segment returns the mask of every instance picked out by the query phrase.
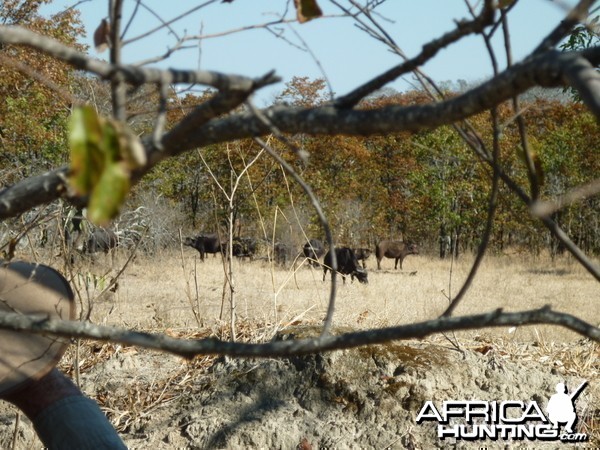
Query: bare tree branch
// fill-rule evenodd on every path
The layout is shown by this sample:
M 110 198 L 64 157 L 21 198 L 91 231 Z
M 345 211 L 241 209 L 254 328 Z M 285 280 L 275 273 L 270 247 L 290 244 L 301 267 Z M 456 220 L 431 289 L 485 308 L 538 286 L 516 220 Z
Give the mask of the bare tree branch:
M 569 13 L 566 18 L 559 23 L 552 31 L 538 46 L 534 51 L 533 54 L 538 54 L 550 49 L 557 45 L 578 23 L 584 22 L 587 17 L 590 8 L 597 0 L 581 0 Z
M 518 312 L 504 312 L 500 309 L 483 314 L 457 317 L 442 317 L 432 320 L 400 326 L 316 337 L 312 339 L 284 340 L 258 344 L 250 343 L 228 342 L 213 338 L 205 339 L 176 339 L 163 334 L 137 332 L 122 328 L 95 325 L 87 322 L 54 320 L 38 316 L 29 316 L 16 313 L 0 313 L 0 329 L 4 329 L 50 335 L 108 341 L 168 352 L 188 358 L 192 358 L 198 355 L 216 354 L 240 357 L 278 357 L 352 348 L 410 338 L 424 338 L 432 334 L 449 331 L 479 329 L 489 327 L 504 327 L 540 324 L 561 326 L 600 343 L 600 328 L 569 314 L 554 311 L 547 307 L 537 309 Z
M 569 206 L 577 202 L 596 195 L 600 195 L 600 179 L 597 179 L 575 188 L 554 200 L 549 200 L 545 201 L 539 200 L 533 203 L 530 208 L 532 215 L 539 217 L 548 217 L 565 207 Z
M 126 45 L 136 41 L 147 37 L 154 33 L 163 29 L 168 28 L 176 37 L 177 35 L 173 31 L 170 25 L 188 16 L 193 12 L 197 11 L 218 1 L 219 0 L 208 0 L 203 3 L 192 8 L 186 11 L 172 19 L 167 21 L 162 20 L 155 12 L 144 4 L 145 5 L 141 5 L 148 10 L 152 14 L 162 23 L 158 26 L 135 37 L 129 39 L 123 42 L 123 45 Z
M 70 65 L 78 69 L 98 75 L 102 79 L 111 80 L 115 77 L 122 77 L 123 81 L 135 85 L 140 85 L 146 83 L 156 84 L 162 82 L 165 77 L 169 84 L 199 84 L 213 87 L 220 90 L 249 90 L 255 82 L 252 78 L 234 75 L 226 75 L 218 72 L 206 71 L 187 71 L 171 69 L 165 70 L 138 67 L 129 65 L 114 65 L 91 57 L 62 44 L 57 41 L 30 31 L 24 28 L 15 26 L 0 26 L 0 41 L 6 44 L 23 45 L 33 48 Z M 269 84 L 278 81 L 278 79 L 272 79 Z
M 579 94 L 582 100 L 594 115 L 598 118 L 600 117 L 600 75 L 596 69 L 597 64 L 592 65 L 588 60 L 583 57 L 574 57 L 572 61 L 565 65 L 564 76 L 568 80 L 568 84 L 574 88 Z
M 341 134 L 359 136 L 365 136 L 403 131 L 418 131 L 453 123 L 485 111 L 496 105 L 525 92 L 534 86 L 555 87 L 565 85 L 564 73 L 574 60 L 584 55 L 591 64 L 600 64 L 600 47 L 586 52 L 574 52 L 564 53 L 553 51 L 517 64 L 479 86 L 455 98 L 432 104 L 411 106 L 407 107 L 395 105 L 366 110 L 339 110 L 332 105 L 310 108 L 297 108 L 281 105 L 266 109 L 265 113 L 278 128 L 285 132 L 296 133 L 300 132 L 312 135 L 326 135 Z M 190 138 L 190 145 L 199 146 L 266 133 L 268 129 L 249 114 L 237 114 L 211 122 L 210 130 L 200 127 Z
M 337 99 L 335 105 L 340 108 L 349 108 L 357 104 L 361 99 L 404 74 L 415 70 L 436 55 L 438 51 L 456 41 L 467 35 L 480 32 L 487 26 L 493 23 L 495 10 L 492 0 L 486 0 L 481 13 L 475 20 L 467 22 L 461 22 L 457 24 L 457 29 L 447 33 L 441 37 L 423 46 L 422 52 L 417 56 L 389 70 L 363 85 L 354 90 L 348 94 Z
M 16 216 L 33 208 L 39 205 L 51 202 L 59 198 L 68 196 L 67 191 L 67 168 L 60 168 L 41 175 L 28 178 L 12 186 L 6 188 L 0 191 L 0 219 L 4 219 Z
M 112 44 L 110 48 L 110 61 L 113 66 L 117 67 L 121 65 L 121 57 L 122 43 L 120 37 L 123 1 L 121 0 L 110 0 L 109 4 L 111 23 L 111 40 Z M 124 121 L 126 117 L 126 86 L 121 75 L 116 73 L 111 79 L 113 114 L 117 120 Z

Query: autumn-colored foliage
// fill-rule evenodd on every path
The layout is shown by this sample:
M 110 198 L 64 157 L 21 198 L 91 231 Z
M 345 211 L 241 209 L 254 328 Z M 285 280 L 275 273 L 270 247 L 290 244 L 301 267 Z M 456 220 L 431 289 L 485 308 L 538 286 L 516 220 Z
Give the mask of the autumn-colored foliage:
M 28 48 L 6 45 L 1 45 L 0 50 L 0 150 L 6 177 L 5 182 L 14 181 L 67 162 L 68 150 L 66 143 L 66 123 L 70 110 L 71 103 L 69 95 L 74 74 L 66 65 Z M 47 0 L 5 0 L 0 7 L 0 23 L 7 25 L 19 25 L 77 48 L 81 48 L 76 39 L 83 33 L 76 10 L 72 9 L 48 18 L 42 17 L 39 13 L 40 7 L 50 2 Z
M 433 250 L 441 233 L 454 236 L 460 252 L 475 250 L 485 222 L 491 183 L 491 170 L 480 161 L 452 127 L 445 126 L 434 130 L 363 138 L 350 136 L 290 136 L 291 140 L 309 154 L 307 164 L 303 163 L 284 145 L 271 138 L 269 142 L 298 172 L 312 187 L 327 214 L 337 241 L 353 245 L 372 245 L 379 239 L 390 237 L 415 241 Z M 529 144 L 540 164 L 543 198 L 559 195 L 580 183 L 591 180 L 600 172 L 600 164 L 596 147 L 598 132 L 595 121 L 580 104 L 540 99 L 523 104 Z M 153 175 L 153 183 L 163 194 L 183 203 L 196 229 L 214 229 L 224 218 L 223 202 L 215 183 L 226 186 L 262 148 L 257 144 L 249 140 L 203 148 L 171 162 Z M 271 226 L 276 210 L 287 212 L 292 205 L 302 213 L 302 226 L 313 236 L 321 235 L 322 231 L 310 202 L 269 156 L 263 154 L 258 163 L 251 167 L 237 197 L 238 218 L 243 222 L 246 232 L 259 233 L 258 218 L 269 221 L 267 228 Z M 525 246 L 534 253 L 553 246 L 550 236 L 530 215 L 527 207 L 502 185 L 492 243 L 492 251 L 500 251 L 509 246 Z M 528 180 L 521 153 L 520 139 L 512 107 L 506 103 L 498 109 L 502 131 L 499 142 L 501 167 L 527 190 Z M 589 200 L 564 210 L 556 219 L 587 251 L 600 252 L 597 224 L 600 211 L 596 200 Z M 295 77 L 279 97 L 289 103 L 306 107 L 319 105 L 326 101 L 325 82 Z M 366 108 L 388 103 L 407 105 L 430 101 L 425 93 L 416 91 L 372 99 L 360 106 Z M 490 117 L 487 113 L 472 118 L 471 123 L 488 146 L 492 143 Z M 189 96 L 181 102 L 192 105 L 195 97 Z

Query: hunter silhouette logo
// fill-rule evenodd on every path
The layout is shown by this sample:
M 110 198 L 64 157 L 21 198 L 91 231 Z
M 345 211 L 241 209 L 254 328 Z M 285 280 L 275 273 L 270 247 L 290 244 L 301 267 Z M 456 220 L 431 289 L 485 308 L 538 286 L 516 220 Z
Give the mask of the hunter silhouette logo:
M 439 408 L 431 401 L 426 401 L 419 412 L 416 419 L 417 424 L 427 421 L 437 422 L 437 434 L 439 439 L 472 440 L 511 440 L 515 441 L 532 440 L 574 442 L 584 442 L 588 440 L 587 434 L 574 432 L 574 426 L 577 421 L 575 401 L 588 383 L 584 380 L 570 395 L 565 384 L 561 382 L 555 385 L 556 393 L 550 396 L 546 408 L 547 416 L 540 405 L 534 399 L 528 402 L 515 400 L 495 401 L 473 400 L 458 400 L 444 401 Z M 565 424 L 562 431 L 561 424 Z
M 558 429 L 559 427 L 559 423 L 566 423 L 565 432 L 570 434 L 573 433 L 573 426 L 577 420 L 577 416 L 575 411 L 574 402 L 580 393 L 587 384 L 586 380 L 570 395 L 566 394 L 566 385 L 562 383 L 557 383 L 556 388 L 556 394 L 552 395 L 547 406 L 548 417 L 553 424 L 553 428 Z

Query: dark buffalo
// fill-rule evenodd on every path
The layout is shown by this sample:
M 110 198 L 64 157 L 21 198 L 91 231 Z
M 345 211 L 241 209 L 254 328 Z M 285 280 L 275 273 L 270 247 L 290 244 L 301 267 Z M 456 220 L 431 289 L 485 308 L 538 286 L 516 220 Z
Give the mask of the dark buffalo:
M 184 245 L 192 247 L 196 249 L 200 254 L 201 260 L 204 261 L 205 254 L 210 253 L 215 255 L 218 253 L 223 253 L 223 246 L 221 243 L 217 234 L 201 234 L 193 238 L 187 237 L 184 242 Z
M 376 251 L 377 266 L 380 270 L 380 263 L 383 257 L 395 259 L 395 270 L 400 262 L 400 268 L 402 271 L 402 262 L 407 255 L 414 254 L 418 254 L 418 250 L 416 244 L 408 243 L 402 241 L 384 240 L 377 244 Z
M 232 240 L 232 255 L 236 257 L 244 258 L 248 258 L 252 259 L 257 251 L 258 244 L 258 240 L 250 237 L 234 237 Z M 227 250 L 228 245 L 223 245 L 227 256 L 229 253 Z
M 358 261 L 362 261 L 362 266 L 365 270 L 366 268 L 366 261 L 370 256 L 372 253 L 371 249 L 365 248 L 354 248 L 353 250 Z
M 83 244 L 82 252 L 91 254 L 99 252 L 107 253 L 118 246 L 118 239 L 116 234 L 112 229 L 98 228 L 93 230 Z
M 351 275 L 351 282 L 356 277 L 360 283 L 368 284 L 368 275 L 366 270 L 359 266 L 356 256 L 351 248 L 345 247 L 335 248 L 338 269 L 336 270 L 342 275 L 342 279 L 345 285 L 345 275 Z M 331 270 L 331 250 L 325 256 L 323 266 L 324 270 L 323 280 L 324 282 L 327 271 Z
M 292 246 L 288 244 L 281 242 L 276 242 L 273 247 L 274 259 L 277 264 L 284 267 L 287 266 L 294 257 L 294 251 Z
M 314 266 L 318 268 L 319 264 L 318 260 L 325 254 L 325 249 L 322 242 L 317 239 L 311 239 L 303 246 L 303 252 L 304 256 L 310 260 L 309 263 Z

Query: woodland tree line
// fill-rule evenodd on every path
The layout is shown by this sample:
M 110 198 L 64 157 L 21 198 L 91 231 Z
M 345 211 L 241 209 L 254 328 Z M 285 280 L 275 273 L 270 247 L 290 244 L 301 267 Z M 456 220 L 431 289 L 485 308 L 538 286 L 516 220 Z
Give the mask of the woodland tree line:
M 450 236 L 457 241 L 457 252 L 471 251 L 478 245 L 485 219 L 487 199 L 490 193 L 490 169 L 474 159 L 465 142 L 447 125 L 430 131 L 407 132 L 365 138 L 349 136 L 295 136 L 309 155 L 306 165 L 283 145 L 278 149 L 314 189 L 326 212 L 339 242 L 374 245 L 380 238 L 402 237 L 436 250 L 439 236 Z M 561 195 L 579 184 L 594 180 L 600 169 L 597 146 L 597 126 L 595 120 L 582 105 L 566 97 L 549 99 L 542 95 L 523 104 L 523 116 L 530 125 L 529 137 L 543 181 L 541 195 Z M 227 213 L 223 196 L 213 183 L 230 187 L 232 172 L 238 174 L 262 149 L 249 139 L 232 143 L 209 146 L 200 152 L 191 152 L 158 167 L 144 183 L 181 205 L 190 222 L 198 229 L 214 229 L 215 217 L 224 219 Z M 287 180 L 284 171 L 265 155 L 249 168 L 237 194 L 236 211 L 246 232 L 260 235 L 259 220 L 267 218 L 271 230 L 276 208 L 292 221 L 291 202 L 298 211 L 311 211 L 309 200 L 301 195 L 300 188 Z M 506 188 L 501 188 L 497 224 L 491 243 L 492 251 L 502 251 L 508 248 L 538 254 L 545 249 L 555 253 L 561 250 L 536 220 L 523 220 L 527 215 L 526 206 L 518 202 Z M 600 253 L 600 205 L 597 198 L 590 198 L 560 211 L 554 218 L 586 252 Z M 518 151 L 520 137 L 511 107 L 507 105 L 500 108 L 502 162 L 512 177 L 525 182 L 527 174 Z M 281 95 L 282 100 L 292 104 L 313 105 L 323 101 L 324 81 L 295 78 Z M 363 102 L 362 108 L 371 108 L 391 103 L 407 105 L 425 103 L 428 97 L 421 90 L 376 97 Z M 492 142 L 488 113 L 473 117 L 473 123 L 483 138 Z M 318 237 L 320 230 L 316 214 L 307 214 L 301 218 L 304 225 L 308 225 L 308 234 Z M 280 218 L 281 233 L 285 233 L 286 221 Z
M 435 252 L 441 236 L 451 236 L 457 254 L 475 249 L 481 236 L 490 189 L 491 170 L 475 158 L 464 140 L 448 125 L 431 130 L 364 137 L 291 135 L 309 156 L 306 160 L 299 159 L 286 145 L 274 140 L 271 145 L 307 180 L 322 203 L 338 242 L 373 246 L 379 239 L 403 237 Z M 280 165 L 264 153 L 249 166 L 263 149 L 251 139 L 206 146 L 159 164 L 135 189 L 127 205 L 130 211 L 144 204 L 145 198 L 160 196 L 170 206 L 154 213 L 177 215 L 169 221 L 183 227 L 186 232 L 211 231 L 225 224 L 230 211 L 223 192 L 232 188 L 234 178 L 243 173 L 232 204 L 238 233 L 299 243 L 304 237 L 296 230 L 299 223 L 309 236 L 323 236 L 319 221 L 297 184 L 288 179 Z M 74 99 L 89 101 L 104 115 L 111 111 L 109 87 L 51 58 L 22 48 L 10 47 L 11 64 L 0 66 L 0 150 L 4 186 L 68 162 L 67 122 Z M 600 171 L 595 118 L 571 95 L 555 95 L 540 90 L 523 104 L 522 117 L 527 121 L 530 143 L 542 181 L 541 196 L 558 196 L 583 183 L 593 180 Z M 514 196 L 504 185 L 500 189 L 497 220 L 489 248 L 497 253 L 509 248 L 536 254 L 548 249 L 553 256 L 562 250 L 539 221 L 528 219 L 527 206 L 515 200 Z M 19 7 L 0 8 L 2 24 L 20 24 L 74 46 L 84 31 L 75 13 L 64 12 L 56 18 L 44 19 L 36 9 L 42 2 L 24 2 Z M 561 210 L 553 217 L 585 252 L 600 253 L 600 207 L 598 198 L 591 197 Z M 524 183 L 528 175 L 519 150 L 520 135 L 512 108 L 506 103 L 499 108 L 501 161 L 511 177 Z M 276 101 L 299 107 L 319 106 L 328 101 L 324 80 L 296 77 L 284 87 Z M 154 91 L 142 87 L 131 96 L 129 121 L 136 133 L 150 133 L 154 122 L 148 116 L 158 98 Z M 425 104 L 431 100 L 422 89 L 401 93 L 385 90 L 362 101 L 359 107 L 367 109 L 391 105 Z M 168 124 L 177 123 L 200 101 L 213 95 L 211 91 L 181 95 L 168 92 Z M 475 129 L 490 146 L 492 139 L 489 112 L 471 117 Z M 10 66 L 20 59 L 53 84 L 33 83 L 30 77 Z M 448 89 L 444 95 L 451 97 L 459 93 Z M 157 239 L 167 243 L 171 240 L 156 235 Z

